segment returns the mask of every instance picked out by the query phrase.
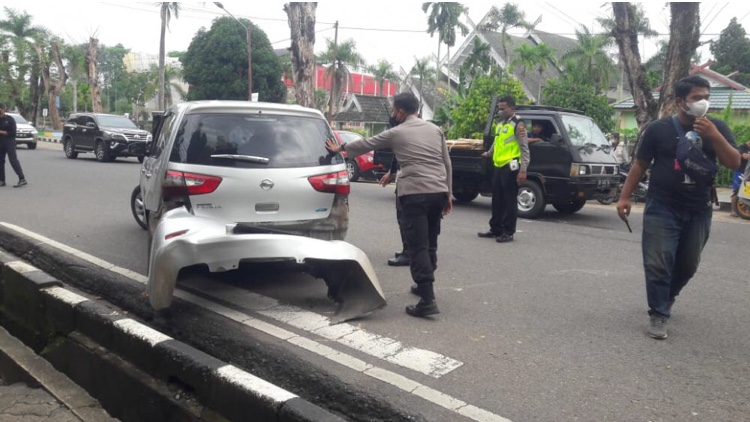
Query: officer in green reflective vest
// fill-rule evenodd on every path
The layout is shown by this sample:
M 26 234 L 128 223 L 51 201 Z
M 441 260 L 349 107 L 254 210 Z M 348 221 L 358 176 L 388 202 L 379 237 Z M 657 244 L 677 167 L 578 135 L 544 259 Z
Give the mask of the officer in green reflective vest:
M 516 100 L 513 96 L 508 95 L 498 100 L 499 122 L 495 128 L 495 140 L 490 150 L 482 154 L 482 158 L 492 156 L 494 166 L 492 204 L 492 216 L 490 220 L 490 230 L 486 232 L 479 232 L 478 236 L 484 238 L 495 238 L 497 242 L 504 243 L 511 242 L 516 231 L 518 185 L 526 181 L 526 173 L 530 160 L 530 155 L 526 130 L 524 122 L 515 115 Z

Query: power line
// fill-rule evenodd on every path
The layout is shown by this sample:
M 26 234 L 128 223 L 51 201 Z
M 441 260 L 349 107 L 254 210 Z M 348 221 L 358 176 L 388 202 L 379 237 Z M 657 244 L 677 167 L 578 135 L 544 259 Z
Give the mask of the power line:
M 724 9 L 729 3 L 727 2 L 722 7 L 714 16 L 711 20 L 707 23 L 705 28 L 707 29 L 710 25 L 715 19 Z M 702 32 L 701 35 L 703 35 Z

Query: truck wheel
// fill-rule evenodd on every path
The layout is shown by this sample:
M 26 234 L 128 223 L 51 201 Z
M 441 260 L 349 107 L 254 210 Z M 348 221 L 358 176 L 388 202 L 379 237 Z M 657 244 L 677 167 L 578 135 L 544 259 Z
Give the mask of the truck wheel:
M 64 150 L 65 156 L 69 159 L 76 159 L 78 156 L 78 152 L 75 151 L 74 148 L 73 142 L 71 138 L 67 138 L 64 142 Z
M 540 186 L 537 182 L 527 180 L 519 186 L 517 201 L 518 207 L 518 216 L 524 218 L 533 219 L 539 216 L 544 211 L 546 204 L 543 192 Z
M 462 203 L 466 202 L 470 202 L 477 198 L 478 194 L 480 193 L 473 191 L 460 191 L 458 192 L 454 191 L 453 194 L 454 199 L 455 198 L 456 202 Z
M 553 207 L 559 212 L 563 214 L 572 214 L 576 212 L 581 210 L 584 206 L 586 202 L 584 199 L 578 199 L 578 198 L 571 201 L 564 203 L 553 204 Z

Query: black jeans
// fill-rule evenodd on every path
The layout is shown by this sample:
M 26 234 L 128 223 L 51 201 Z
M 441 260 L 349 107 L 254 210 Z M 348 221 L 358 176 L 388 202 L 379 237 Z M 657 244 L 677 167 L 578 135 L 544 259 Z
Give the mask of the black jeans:
M 494 168 L 493 178 L 492 205 L 492 216 L 490 220 L 490 231 L 498 235 L 513 235 L 516 230 L 516 226 L 518 211 L 517 197 L 518 195 L 518 187 L 517 178 L 519 170 L 511 171 L 509 165 Z
M 399 197 L 403 217 L 401 221 L 405 236 L 410 259 L 410 269 L 413 280 L 417 284 L 434 282 L 434 272 L 437 267 L 437 241 L 440 230 L 442 212 L 448 200 L 447 193 L 432 193 L 426 194 L 403 195 Z
M 7 154 L 11 166 L 19 178 L 19 180 L 23 180 L 25 178 L 19 161 L 18 160 L 16 150 L 16 143 L 14 139 L 0 140 L 0 182 L 5 182 L 5 158 Z

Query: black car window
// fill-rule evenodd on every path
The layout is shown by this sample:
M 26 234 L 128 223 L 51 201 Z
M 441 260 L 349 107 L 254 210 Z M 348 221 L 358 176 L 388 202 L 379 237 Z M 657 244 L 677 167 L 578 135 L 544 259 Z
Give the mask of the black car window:
M 79 118 L 79 123 L 81 126 L 85 126 L 90 123 L 94 123 L 95 125 L 95 121 L 92 117 L 88 116 L 82 116 L 80 117 Z
M 150 153 L 151 157 L 159 157 L 164 150 L 171 136 L 175 126 L 176 114 L 170 114 L 162 117 L 161 125 L 158 137 L 155 141 Z
M 169 161 L 184 163 L 216 166 L 250 168 L 274 168 L 309 167 L 341 162 L 340 156 L 332 156 L 325 147 L 325 140 L 334 137 L 327 123 L 321 118 L 276 115 L 208 114 L 193 114 L 184 117 L 177 132 Z M 260 157 L 266 159 L 261 162 L 239 159 L 235 156 Z

